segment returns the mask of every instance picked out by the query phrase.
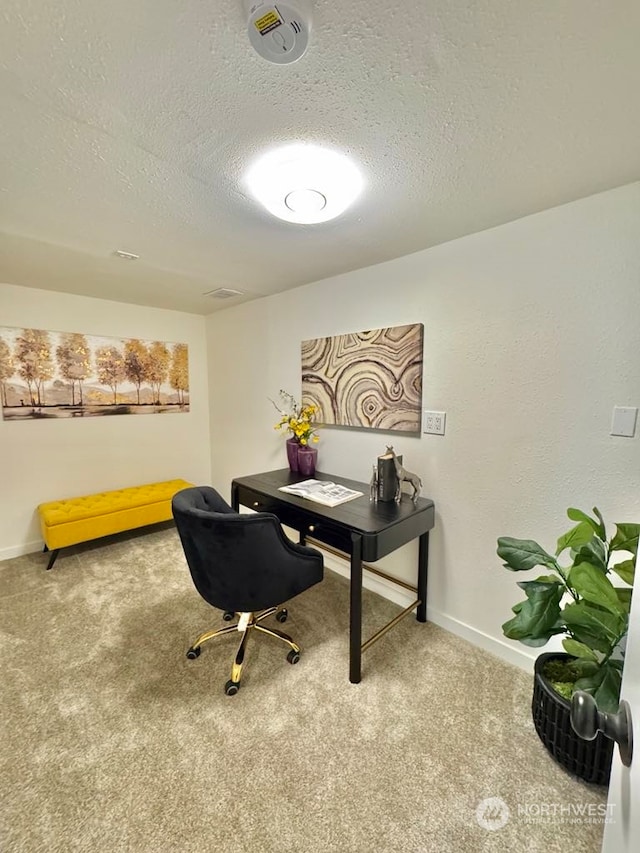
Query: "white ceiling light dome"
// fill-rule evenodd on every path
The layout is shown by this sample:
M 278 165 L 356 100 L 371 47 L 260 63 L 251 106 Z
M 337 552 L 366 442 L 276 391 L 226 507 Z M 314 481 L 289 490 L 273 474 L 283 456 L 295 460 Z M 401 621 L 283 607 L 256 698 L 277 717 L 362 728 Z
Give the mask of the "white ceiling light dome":
M 343 154 L 311 144 L 295 143 L 270 151 L 257 160 L 249 169 L 246 178 L 250 192 L 274 216 L 293 223 L 312 224 L 328 221 L 340 215 L 356 200 L 363 188 L 363 178 L 358 168 Z

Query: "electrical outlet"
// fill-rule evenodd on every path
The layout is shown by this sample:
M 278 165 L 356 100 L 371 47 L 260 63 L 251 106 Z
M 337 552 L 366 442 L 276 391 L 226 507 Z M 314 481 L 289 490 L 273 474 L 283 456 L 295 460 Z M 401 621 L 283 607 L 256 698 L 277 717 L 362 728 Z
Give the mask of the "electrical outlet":
M 439 435 L 445 435 L 446 412 L 438 412 L 423 410 L 423 433 Z

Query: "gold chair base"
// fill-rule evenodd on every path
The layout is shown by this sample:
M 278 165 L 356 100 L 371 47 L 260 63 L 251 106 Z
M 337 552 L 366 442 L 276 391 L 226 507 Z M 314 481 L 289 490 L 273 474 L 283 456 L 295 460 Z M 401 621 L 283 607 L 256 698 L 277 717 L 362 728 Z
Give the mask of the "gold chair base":
M 241 640 L 232 665 L 231 676 L 225 687 L 225 691 L 229 696 L 237 693 L 240 683 L 249 636 L 253 629 L 279 640 L 289 646 L 291 650 L 288 657 L 289 663 L 297 663 L 300 653 L 300 648 L 289 635 L 274 628 L 269 628 L 259 623 L 284 608 L 272 607 L 258 613 L 253 612 L 233 614 L 240 618 L 232 625 L 228 625 L 218 629 L 204 632 L 196 639 L 187 652 L 187 658 L 195 658 L 199 656 L 202 644 L 216 637 L 238 631 L 241 635 Z

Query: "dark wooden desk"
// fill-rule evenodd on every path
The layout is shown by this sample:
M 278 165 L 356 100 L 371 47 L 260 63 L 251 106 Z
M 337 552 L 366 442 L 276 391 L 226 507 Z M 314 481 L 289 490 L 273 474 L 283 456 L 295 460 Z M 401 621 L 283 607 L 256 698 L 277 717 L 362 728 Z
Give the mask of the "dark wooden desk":
M 332 481 L 363 492 L 363 496 L 332 508 L 280 491 L 279 487 L 307 478 L 292 474 L 287 468 L 233 479 L 231 496 L 232 506 L 237 510 L 242 505 L 253 510 L 274 513 L 282 523 L 298 531 L 302 544 L 309 538 L 338 551 L 350 560 L 350 659 L 349 676 L 352 683 L 361 682 L 361 654 L 390 628 L 417 606 L 418 622 L 426 622 L 428 551 L 429 531 L 435 526 L 434 502 L 420 497 L 415 505 L 406 494 L 399 505 L 392 502 L 370 502 L 369 485 L 337 476 L 316 472 L 315 479 Z M 363 644 L 362 639 L 362 591 L 363 561 L 376 561 L 416 538 L 420 538 L 416 588 L 368 566 L 364 567 L 416 592 L 418 598 L 399 615 Z

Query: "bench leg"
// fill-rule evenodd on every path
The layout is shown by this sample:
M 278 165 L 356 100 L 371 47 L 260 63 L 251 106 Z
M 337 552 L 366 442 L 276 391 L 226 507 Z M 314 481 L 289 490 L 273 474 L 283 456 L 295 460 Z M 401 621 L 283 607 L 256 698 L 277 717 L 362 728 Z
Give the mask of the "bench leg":
M 51 570 L 59 553 L 60 549 L 56 549 L 51 552 L 49 560 L 47 567 L 47 570 Z M 45 549 L 48 550 L 48 547 L 47 549 L 45 545 Z

